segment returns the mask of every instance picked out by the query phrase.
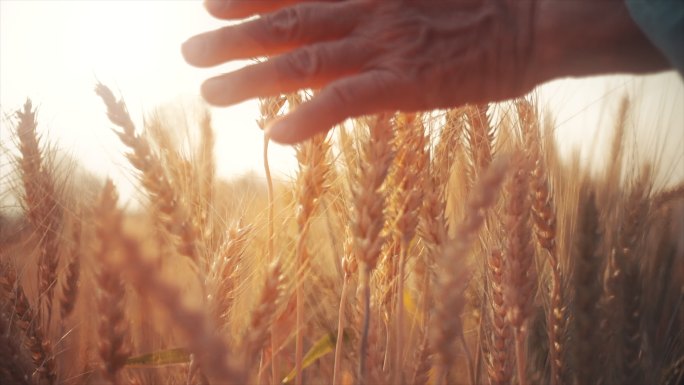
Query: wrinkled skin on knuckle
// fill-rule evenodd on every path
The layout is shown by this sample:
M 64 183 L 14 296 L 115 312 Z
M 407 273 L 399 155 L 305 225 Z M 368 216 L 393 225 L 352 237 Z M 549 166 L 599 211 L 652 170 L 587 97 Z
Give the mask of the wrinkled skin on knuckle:
M 331 95 L 331 99 L 334 105 L 341 106 L 348 106 L 354 103 L 355 98 L 351 95 L 348 90 L 338 85 L 331 85 L 328 89 Z
M 392 74 L 378 70 L 369 73 L 369 76 L 363 90 L 358 87 L 358 84 L 350 85 L 350 83 L 339 83 L 330 85 L 326 90 L 331 96 L 332 105 L 338 106 L 343 109 L 351 112 L 355 115 L 358 115 L 359 111 L 365 111 L 370 108 L 376 112 L 391 109 L 396 109 L 397 97 L 396 87 L 397 83 L 392 79 Z
M 272 39 L 274 38 L 280 41 L 294 41 L 301 38 L 301 24 L 304 18 L 300 7 L 287 7 L 277 11 L 266 15 L 262 17 L 263 23 L 263 35 Z
M 284 78 L 291 78 L 293 77 L 301 79 L 305 81 L 314 78 L 321 73 L 323 63 L 322 54 L 319 50 L 312 46 L 306 46 L 283 56 L 283 61 L 279 61 L 279 73 Z
M 394 105 L 400 103 L 408 90 L 410 85 L 396 73 L 388 71 L 375 71 L 373 78 L 371 88 L 376 96 L 376 105 L 383 110 L 389 110 L 398 108 Z M 401 104 L 397 107 L 401 109 Z

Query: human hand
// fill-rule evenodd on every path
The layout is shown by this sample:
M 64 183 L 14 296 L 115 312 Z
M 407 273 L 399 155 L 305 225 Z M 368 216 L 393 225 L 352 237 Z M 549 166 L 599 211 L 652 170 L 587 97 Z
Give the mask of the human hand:
M 259 18 L 193 37 L 183 45 L 183 54 L 189 63 L 201 67 L 212 66 L 233 60 L 267 55 L 268 60 L 207 80 L 202 87 L 202 95 L 211 104 L 226 106 L 252 98 L 288 93 L 305 88 L 322 88 L 315 97 L 275 123 L 270 129 L 272 139 L 284 143 L 294 143 L 326 130 L 347 118 L 384 111 L 413 111 L 447 107 L 470 102 L 482 102 L 510 98 L 531 89 L 534 83 L 530 78 L 532 11 L 534 2 L 513 0 L 430 0 L 412 1 L 358 0 L 313 2 L 302 0 L 270 0 L 266 1 L 210 1 L 205 4 L 214 16 L 225 19 L 243 18 L 258 14 Z

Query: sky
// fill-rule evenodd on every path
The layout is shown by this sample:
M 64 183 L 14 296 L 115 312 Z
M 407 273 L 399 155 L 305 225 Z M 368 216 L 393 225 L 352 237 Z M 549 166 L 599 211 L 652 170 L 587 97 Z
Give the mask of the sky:
M 195 34 L 220 27 L 227 24 L 208 15 L 199 0 L 116 0 L 76 1 L 0 0 L 0 112 L 0 140 L 4 146 L 11 145 L 11 121 L 6 118 L 23 105 L 28 96 L 38 108 L 39 131 L 63 150 L 79 160 L 90 171 L 99 176 L 111 176 L 120 186 L 123 195 L 132 188 L 129 168 L 124 167 L 123 147 L 111 131 L 102 103 L 92 91 L 99 80 L 124 97 L 135 122 L 141 124 L 143 114 L 161 105 L 191 105 L 199 100 L 199 87 L 203 79 L 244 66 L 244 61 L 207 69 L 194 68 L 185 63 L 180 54 L 180 43 Z M 579 146 L 586 152 L 605 141 L 607 130 L 597 127 L 610 127 L 609 115 L 614 114 L 621 95 L 632 95 L 635 137 L 645 153 L 666 158 L 668 177 L 673 180 L 684 180 L 684 103 L 684 83 L 678 74 L 670 72 L 647 77 L 617 76 L 559 80 L 543 86 L 537 91 L 542 105 L 550 109 L 556 119 L 558 137 L 562 150 L 568 151 Z M 212 109 L 217 140 L 216 152 L 219 176 L 228 178 L 241 175 L 251 170 L 262 176 L 262 134 L 254 122 L 258 117 L 257 101 L 249 101 L 233 107 Z M 286 179 L 294 173 L 296 163 L 291 147 L 271 146 L 270 155 L 276 178 Z
M 0 107 L 4 117 L 21 107 L 28 96 L 38 108 L 39 130 L 47 132 L 45 136 L 83 163 L 87 169 L 100 176 L 110 176 L 117 181 L 124 196 L 129 189 L 130 170 L 120 166 L 126 162 L 121 153 L 125 150 L 111 131 L 102 102 L 93 91 L 96 82 L 100 81 L 124 97 L 134 121 L 141 126 L 143 114 L 161 105 L 191 105 L 199 101 L 199 87 L 203 79 L 245 65 L 240 62 L 210 69 L 200 69 L 187 65 L 180 54 L 180 44 L 192 35 L 222 26 L 225 22 L 214 19 L 207 14 L 200 1 L 177 0 L 132 1 L 68 1 L 0 0 Z M 219 175 L 226 178 L 241 175 L 251 170 L 261 172 L 263 135 L 254 122 L 258 118 L 257 102 L 251 101 L 230 108 L 212 109 L 217 140 L 216 150 Z M 273 145 L 270 149 L 271 162 L 277 167 L 275 177 L 286 178 L 296 165 L 292 148 Z M 0 135 L 3 144 L 8 142 L 10 121 L 3 119 Z

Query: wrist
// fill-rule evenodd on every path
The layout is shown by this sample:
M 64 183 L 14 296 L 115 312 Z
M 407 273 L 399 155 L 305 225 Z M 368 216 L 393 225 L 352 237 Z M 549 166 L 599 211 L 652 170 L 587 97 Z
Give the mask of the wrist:
M 538 4 L 534 33 L 535 51 L 534 67 L 539 82 L 567 76 L 585 76 L 612 73 L 645 73 L 665 70 L 671 67 L 664 55 L 651 43 L 632 19 L 622 0 L 592 1 L 547 1 L 541 0 Z

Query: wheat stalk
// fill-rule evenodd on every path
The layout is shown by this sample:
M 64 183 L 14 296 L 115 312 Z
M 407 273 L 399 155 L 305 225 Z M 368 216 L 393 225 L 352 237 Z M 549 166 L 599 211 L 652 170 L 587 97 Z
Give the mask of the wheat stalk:
M 352 236 L 349 227 L 347 231 L 344 244 L 344 256 L 342 259 L 342 266 L 344 273 L 339 307 L 338 312 L 338 324 L 336 341 L 343 341 L 344 328 L 346 327 L 345 310 L 347 302 L 348 287 L 351 279 L 358 272 L 358 264 L 353 252 Z M 338 385 L 341 381 L 341 371 L 342 347 L 343 343 L 336 343 L 333 370 L 333 385 Z
M 215 138 L 212 122 L 211 115 L 207 109 L 205 109 L 200 120 L 200 143 L 197 156 L 199 160 L 200 182 L 200 202 L 197 203 L 198 210 L 196 215 L 199 229 L 202 231 L 203 244 L 208 244 L 211 235 L 212 225 L 210 220 L 211 216 L 212 204 L 214 200 L 214 190 L 216 174 L 216 162 L 214 154 Z
M 123 131 L 115 131 L 122 142 L 132 150 L 127 156 L 128 160 L 141 174 L 140 180 L 144 188 L 150 196 L 152 204 L 159 213 L 158 218 L 168 233 L 173 236 L 179 254 L 187 257 L 195 263 L 200 262 L 196 245 L 200 232 L 189 216 L 187 208 L 178 198 L 176 190 L 165 175 L 161 161 L 153 152 L 149 143 L 144 136 L 136 134 L 136 130 L 123 100 L 117 100 L 110 89 L 102 84 L 97 84 L 95 92 L 101 97 L 107 108 L 108 117 L 112 123 L 120 127 Z
M 269 266 L 265 282 L 259 300 L 250 317 L 250 330 L 248 334 L 246 345 L 247 351 L 246 358 L 256 358 L 259 352 L 263 347 L 267 339 L 270 326 L 272 323 L 280 300 L 282 296 L 284 278 L 282 273 L 280 260 L 275 260 Z
M 157 301 L 167 313 L 170 320 L 187 339 L 188 343 L 188 349 L 193 355 L 202 371 L 211 378 L 220 379 L 228 384 L 238 384 L 245 383 L 245 374 L 243 369 L 238 367 L 235 359 L 231 357 L 227 344 L 220 337 L 215 335 L 210 325 L 210 319 L 203 312 L 190 309 L 182 303 L 180 290 L 177 286 L 162 279 L 154 264 L 143 259 L 139 244 L 121 233 L 119 241 L 123 258 L 119 261 L 112 261 L 112 267 L 122 271 L 128 275 L 139 291 Z
M 303 280 L 302 275 L 307 268 L 309 262 L 306 242 L 312 218 L 317 209 L 320 200 L 327 186 L 327 178 L 330 171 L 330 165 L 328 160 L 329 144 L 325 135 L 318 135 L 297 146 L 297 157 L 299 165 L 299 169 L 296 186 L 298 208 L 296 220 L 299 229 L 296 246 L 296 299 L 297 303 L 296 312 L 296 351 L 295 355 L 296 371 L 295 385 L 301 385 L 302 381 L 303 335 L 304 331 L 304 308 L 302 288 Z
M 402 367 L 402 363 L 404 351 L 404 303 L 403 299 L 406 263 L 409 247 L 415 235 L 419 220 L 419 214 L 423 197 L 423 175 L 429 159 L 427 153 L 427 139 L 419 117 L 410 115 L 397 115 L 396 134 L 394 140 L 395 152 L 394 169 L 390 178 L 393 183 L 394 190 L 389 200 L 389 209 L 393 217 L 392 230 L 394 234 L 394 243 L 399 245 L 399 254 L 395 276 L 390 273 L 391 281 L 396 282 L 396 289 L 389 292 L 394 294 L 395 313 L 394 338 L 395 342 L 394 353 L 391 366 L 392 382 L 404 382 Z
M 594 383 L 598 378 L 597 367 L 594 356 L 594 346 L 592 342 L 597 338 L 596 316 L 600 295 L 600 288 L 597 284 L 597 279 L 599 268 L 599 251 L 601 236 L 599 224 L 599 214 L 596 204 L 595 195 L 586 184 L 581 192 L 582 196 L 577 227 L 579 235 L 576 241 L 575 268 L 573 276 L 575 295 L 575 305 L 574 320 L 576 337 L 575 350 L 576 379 L 579 384 Z
M 39 314 L 35 313 L 20 283 L 17 279 L 15 270 L 8 266 L 4 266 L 5 270 L 3 276 L 2 284 L 3 288 L 6 292 L 11 293 L 10 301 L 13 302 L 13 310 L 12 319 L 21 331 L 25 337 L 24 342 L 24 346 L 29 352 L 32 360 L 35 366 L 32 376 L 33 382 L 40 382 L 44 381 L 51 385 L 57 383 L 56 363 L 51 341 L 47 336 L 41 324 Z
M 117 210 L 118 194 L 111 180 L 107 180 L 94 211 L 97 220 L 96 234 L 101 244 L 96 253 L 96 258 L 99 263 L 99 269 L 96 274 L 96 278 L 99 290 L 97 298 L 97 305 L 100 318 L 98 330 L 101 337 L 98 347 L 100 357 L 103 364 L 102 370 L 104 378 L 111 384 L 118 384 L 118 374 L 124 366 L 131 352 L 127 341 L 129 337 L 127 320 L 124 312 L 125 302 L 125 288 L 119 273 L 109 266 L 108 261 L 115 257 L 113 253 L 122 225 L 122 214 Z
M 463 294 L 470 271 L 465 264 L 465 259 L 474 243 L 480 228 L 484 223 L 486 210 L 495 203 L 496 197 L 507 170 L 506 157 L 502 157 L 492 164 L 478 180 L 471 192 L 466 203 L 466 215 L 460 224 L 456 227 L 454 240 L 448 243 L 443 250 L 440 261 L 443 272 L 440 277 L 438 292 L 441 300 L 436 302 L 436 311 L 432 329 L 433 335 L 432 345 L 439 356 L 435 377 L 436 384 L 444 384 L 447 380 L 448 369 L 453 362 L 455 355 L 454 347 L 455 341 L 463 332 L 463 328 L 460 313 L 465 304 Z M 470 378 L 474 381 L 472 364 Z
M 377 264 L 385 238 L 380 234 L 385 222 L 384 218 L 385 194 L 381 189 L 394 155 L 391 148 L 392 128 L 386 116 L 378 116 L 369 128 L 370 132 L 368 140 L 362 144 L 362 148 L 351 188 L 353 207 L 350 223 L 354 240 L 354 251 L 356 259 L 360 265 L 360 285 L 359 290 L 362 300 L 363 316 L 359 354 L 358 382 L 363 385 L 366 380 L 366 359 L 370 321 L 370 300 L 371 296 L 370 281 L 370 274 Z
M 427 325 L 432 305 L 431 301 L 434 296 L 431 285 L 433 278 L 435 261 L 441 256 L 441 252 L 448 239 L 449 225 L 447 218 L 447 195 L 454 157 L 454 153 L 461 151 L 462 144 L 459 137 L 464 129 L 463 119 L 460 119 L 458 110 L 449 110 L 446 114 L 446 121 L 440 134 L 439 140 L 432 151 L 428 150 L 426 156 L 431 157 L 424 170 L 426 174 L 423 180 L 424 192 L 417 232 L 427 250 L 424 257 L 425 273 L 424 278 L 422 311 Z
M 111 202 L 95 216 L 75 210 L 62 230 L 61 177 L 78 187 L 78 199 L 86 198 L 98 183 L 83 173 L 63 172 L 31 122 L 21 133 L 15 174 L 3 175 L 2 182 L 16 183 L 23 212 L 4 205 L 0 216 L 0 383 L 82 383 L 116 381 L 140 384 L 280 383 L 285 369 L 304 383 L 430 383 L 509 384 L 676 383 L 681 377 L 684 339 L 677 326 L 684 322 L 681 263 L 684 247 L 681 183 L 657 191 L 653 175 L 657 165 L 640 169 L 626 149 L 628 109 L 623 105 L 611 151 L 615 162 L 602 169 L 580 167 L 579 156 L 567 164 L 558 153 L 551 129 L 541 133 L 536 100 L 514 100 L 509 114 L 499 106 L 472 106 L 446 111 L 445 117 L 429 114 L 357 119 L 356 137 L 341 129 L 338 148 L 331 138 L 324 187 L 319 190 L 309 155 L 300 153 L 300 181 L 290 185 L 268 179 L 268 200 L 253 177 L 233 182 L 216 180 L 209 115 L 197 115 L 198 143 L 176 141 L 163 119 L 147 120 L 142 134 L 137 134 L 123 103 L 108 95 L 118 107 L 108 109 L 151 204 L 124 211 Z M 500 172 L 515 171 L 512 179 L 503 178 L 505 199 L 495 200 L 499 187 L 477 187 L 502 152 L 514 149 L 517 153 Z M 287 103 L 285 96 L 263 100 L 261 125 L 265 127 Z M 186 281 L 189 258 L 161 266 L 160 259 L 172 261 L 192 245 L 200 281 Z M 60 324 L 49 325 L 48 287 L 58 287 Z M 56 216 L 46 215 L 41 177 L 51 180 Z M 42 254 L 55 246 L 60 253 L 59 281 L 48 277 L 52 266 Z M 25 106 L 19 114 L 35 124 L 34 108 Z M 183 302 L 186 293 L 203 305 L 198 310 Z M 444 118 L 442 131 L 430 132 L 430 124 Z M 130 280 L 137 292 L 127 292 L 120 277 Z M 295 286 L 282 304 L 287 278 Z M 542 291 L 535 293 L 534 271 L 538 271 Z M 275 199 L 283 203 L 282 215 L 275 216 Z M 126 331 L 124 313 L 137 327 Z M 0 187 L 3 203 L 13 198 Z M 141 356 L 127 357 L 134 345 Z M 88 318 L 90 306 L 101 314 Z M 41 259 L 36 263 L 25 258 L 34 254 Z M 56 237 L 51 246 L 46 228 Z M 301 340 L 297 365 L 297 332 Z M 22 271 L 19 283 L 13 266 Z M 228 350 L 234 340 L 240 349 Z M 157 309 L 169 317 L 158 319 Z M 326 190 L 324 201 L 315 197 Z
M 520 385 L 527 384 L 526 366 L 524 346 L 527 333 L 527 321 L 532 311 L 534 292 L 537 283 L 534 262 L 534 252 L 531 242 L 531 233 L 529 223 L 529 215 L 530 211 L 528 195 L 528 167 L 525 158 L 517 157 L 514 162 L 515 171 L 505 187 L 507 193 L 505 229 L 507 234 L 504 267 L 504 301 L 506 309 L 506 319 L 513 329 L 518 381 Z
M 37 130 L 36 112 L 32 106 L 31 100 L 27 99 L 22 110 L 17 111 L 18 123 L 16 128 L 21 156 L 18 161 L 24 189 L 24 193 L 22 203 L 30 223 L 38 233 L 39 239 L 38 283 L 40 295 L 38 299 L 37 311 L 40 318 L 46 321 L 46 330 L 50 327 L 52 311 L 52 304 L 57 277 L 57 270 L 59 262 L 59 229 L 61 221 L 62 211 L 56 199 L 56 189 L 52 167 L 50 161 L 41 145 Z M 42 316 L 43 303 L 45 304 L 47 318 Z
M 488 361 L 488 376 L 492 384 L 503 384 L 510 383 L 512 375 L 509 354 L 509 348 L 512 338 L 509 325 L 506 321 L 506 308 L 504 300 L 504 264 L 502 250 L 492 250 L 487 260 L 489 276 L 488 275 L 491 294 L 491 305 L 492 329 L 491 355 Z
M 549 294 L 550 302 L 547 320 L 547 328 L 549 343 L 549 358 L 551 366 L 551 385 L 558 385 L 562 383 L 564 366 L 563 361 L 563 351 L 564 344 L 562 336 L 564 328 L 564 309 L 560 266 L 556 249 L 556 214 L 554 197 L 551 190 L 546 161 L 541 155 L 543 148 L 540 125 L 533 104 L 529 101 L 521 99 L 516 102 L 517 110 L 526 152 L 532 167 L 530 178 L 530 189 L 532 205 L 532 221 L 536 240 L 539 247 L 546 251 L 547 260 L 551 270 L 551 286 Z
M 642 274 L 640 269 L 641 263 L 638 256 L 644 247 L 645 238 L 643 234 L 646 227 L 650 209 L 649 200 L 651 181 L 651 172 L 646 168 L 639 176 L 626 199 L 624 212 L 623 229 L 617 242 L 620 254 L 623 259 L 622 264 L 624 272 L 624 284 L 622 292 L 624 314 L 622 320 L 624 327 L 621 344 L 623 349 L 624 365 L 620 380 L 629 383 L 638 383 L 644 381 L 641 360 L 642 327 L 641 329 Z

